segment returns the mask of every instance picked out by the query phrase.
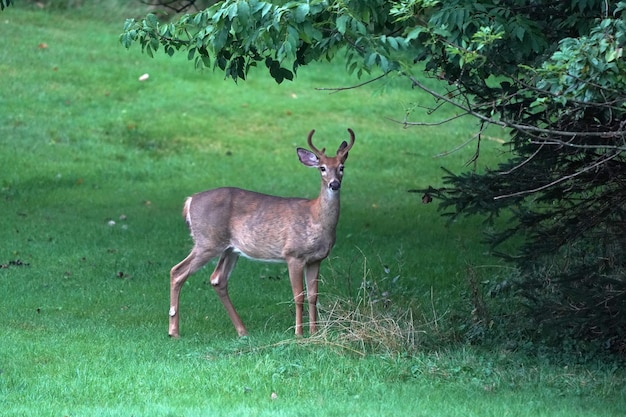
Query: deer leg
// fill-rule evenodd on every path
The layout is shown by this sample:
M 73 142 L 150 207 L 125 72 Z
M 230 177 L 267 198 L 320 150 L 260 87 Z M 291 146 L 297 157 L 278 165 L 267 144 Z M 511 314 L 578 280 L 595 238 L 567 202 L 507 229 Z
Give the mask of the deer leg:
M 229 248 L 222 254 L 214 271 L 211 275 L 210 282 L 225 308 L 237 332 L 240 337 L 247 335 L 247 331 L 243 323 L 235 309 L 230 299 L 228 292 L 228 281 L 231 273 L 237 262 L 239 255 Z
M 309 326 L 310 334 L 314 334 L 317 329 L 317 310 L 318 288 L 318 280 L 320 265 L 320 261 L 312 264 L 307 265 L 305 274 L 306 280 L 309 315 Z
M 303 283 L 304 263 L 296 259 L 292 259 L 287 261 L 290 280 L 296 309 L 295 326 L 295 335 L 300 337 L 303 333 L 302 321 L 303 313 L 304 296 Z
M 216 255 L 208 253 L 200 254 L 195 249 L 182 261 L 171 269 L 170 274 L 170 298 L 169 321 L 169 330 L 168 332 L 171 337 L 179 338 L 179 308 L 180 292 L 183 285 L 190 275 L 197 271 Z

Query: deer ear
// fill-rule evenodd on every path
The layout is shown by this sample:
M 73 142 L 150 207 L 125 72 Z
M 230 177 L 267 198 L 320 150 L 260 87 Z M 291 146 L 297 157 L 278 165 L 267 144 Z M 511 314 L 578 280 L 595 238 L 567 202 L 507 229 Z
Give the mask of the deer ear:
M 313 153 L 305 149 L 301 148 L 297 148 L 297 152 L 300 162 L 305 165 L 309 167 L 318 167 L 319 165 L 319 160 L 317 156 Z
M 337 155 L 339 155 L 343 153 L 343 151 L 348 145 L 346 141 L 343 141 L 340 145 L 337 151 Z M 348 152 L 345 152 L 341 157 L 342 162 L 346 162 L 345 161 L 348 157 Z

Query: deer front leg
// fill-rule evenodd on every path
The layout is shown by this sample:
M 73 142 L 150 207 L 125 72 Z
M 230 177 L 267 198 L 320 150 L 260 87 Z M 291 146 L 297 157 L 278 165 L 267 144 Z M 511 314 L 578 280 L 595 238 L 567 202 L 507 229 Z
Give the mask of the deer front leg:
M 307 265 L 305 274 L 306 278 L 307 293 L 309 313 L 309 328 L 310 334 L 315 334 L 317 327 L 317 310 L 318 288 L 318 280 L 320 265 L 320 261 L 312 264 Z
M 302 320 L 303 314 L 304 295 L 303 284 L 304 262 L 296 259 L 292 259 L 287 261 L 290 280 L 294 299 L 296 312 L 295 323 L 295 336 L 302 336 L 303 334 Z
M 233 305 L 228 293 L 228 281 L 231 273 L 238 259 L 238 254 L 233 252 L 232 249 L 228 249 L 222 254 L 214 271 L 211 275 L 210 282 L 225 308 L 239 336 L 242 337 L 247 335 L 247 331 L 243 323 Z

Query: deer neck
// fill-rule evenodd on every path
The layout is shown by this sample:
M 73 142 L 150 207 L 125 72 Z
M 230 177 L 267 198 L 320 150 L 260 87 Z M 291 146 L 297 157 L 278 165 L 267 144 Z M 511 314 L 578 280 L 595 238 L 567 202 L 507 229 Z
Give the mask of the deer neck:
M 319 222 L 325 229 L 334 231 L 338 222 L 340 210 L 340 196 L 339 191 L 332 191 L 323 184 L 319 196 L 313 202 L 313 209 L 315 213 L 315 217 L 317 217 Z

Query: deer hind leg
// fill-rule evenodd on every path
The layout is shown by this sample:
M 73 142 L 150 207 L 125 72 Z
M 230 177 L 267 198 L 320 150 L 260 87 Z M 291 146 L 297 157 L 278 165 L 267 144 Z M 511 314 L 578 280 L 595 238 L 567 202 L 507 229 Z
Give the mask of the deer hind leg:
M 318 288 L 318 279 L 320 266 L 320 262 L 307 265 L 305 275 L 306 280 L 307 294 L 309 313 L 309 326 L 310 334 L 314 334 L 317 329 L 317 310 Z
M 179 310 L 180 292 L 183 285 L 189 276 L 201 268 L 211 259 L 218 255 L 213 253 L 199 252 L 194 248 L 190 254 L 182 261 L 171 269 L 170 274 L 170 298 L 169 321 L 169 330 L 168 332 L 171 337 L 179 338 Z
M 222 254 L 215 269 L 211 275 L 210 282 L 225 308 L 237 332 L 240 337 L 247 335 L 247 331 L 243 323 L 235 309 L 230 299 L 228 292 L 228 281 L 231 273 L 237 262 L 239 255 L 230 248 L 225 251 Z
M 295 326 L 295 332 L 296 336 L 301 336 L 303 333 L 302 319 L 303 315 L 304 293 L 303 284 L 304 262 L 296 259 L 292 259 L 287 261 L 290 280 L 296 309 Z

